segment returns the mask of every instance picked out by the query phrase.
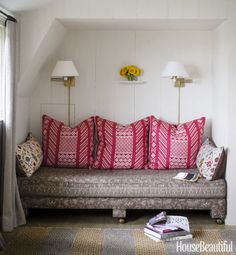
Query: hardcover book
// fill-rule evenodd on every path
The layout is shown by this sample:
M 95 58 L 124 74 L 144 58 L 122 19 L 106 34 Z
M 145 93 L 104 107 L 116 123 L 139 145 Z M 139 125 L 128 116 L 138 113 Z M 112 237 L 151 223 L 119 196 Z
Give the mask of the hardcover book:
M 182 240 L 191 239 L 193 238 L 192 234 L 187 235 L 183 236 L 178 236 L 170 238 L 168 238 L 164 240 L 162 240 L 147 233 L 144 233 L 146 236 L 153 240 L 157 242 L 164 241 L 175 241 Z
M 180 229 L 167 232 L 163 233 L 159 233 L 152 229 L 148 227 L 144 227 L 144 232 L 158 238 L 163 240 L 169 238 L 173 237 L 186 235 L 190 234 L 190 233 L 184 230 L 182 230 Z

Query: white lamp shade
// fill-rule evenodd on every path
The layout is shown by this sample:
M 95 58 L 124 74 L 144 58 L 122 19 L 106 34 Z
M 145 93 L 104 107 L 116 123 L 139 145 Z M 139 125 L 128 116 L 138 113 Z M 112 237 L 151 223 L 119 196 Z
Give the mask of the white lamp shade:
M 172 77 L 174 76 L 184 78 L 190 77 L 189 76 L 183 64 L 179 62 L 175 61 L 169 61 L 166 66 L 162 74 L 162 77 Z
M 71 61 L 57 61 L 56 65 L 51 75 L 53 77 L 72 77 L 79 76 L 79 74 L 73 62 Z

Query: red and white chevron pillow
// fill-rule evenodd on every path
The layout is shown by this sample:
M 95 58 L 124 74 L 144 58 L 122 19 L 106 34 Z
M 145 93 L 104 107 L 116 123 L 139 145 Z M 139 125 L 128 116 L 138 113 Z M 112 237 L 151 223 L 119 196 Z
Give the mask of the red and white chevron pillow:
M 94 163 L 94 168 L 109 169 L 140 169 L 145 168 L 148 158 L 148 135 L 149 123 L 148 118 L 143 119 L 128 125 L 124 126 L 120 125 L 116 123 L 99 117 L 96 117 L 97 136 L 98 140 L 97 154 L 96 159 Z
M 91 117 L 85 120 L 75 127 L 71 128 L 67 126 L 62 122 L 56 120 L 44 114 L 43 119 L 43 143 L 44 165 L 52 167 L 85 168 L 92 166 L 93 162 L 94 136 L 94 119 L 95 118 Z
M 196 158 L 201 145 L 202 137 L 204 132 L 205 118 L 203 117 L 183 124 L 177 125 L 173 125 L 163 121 L 157 119 L 153 116 L 150 116 L 150 128 L 149 161 L 149 168 L 154 169 L 177 169 L 181 168 L 183 169 L 196 168 Z

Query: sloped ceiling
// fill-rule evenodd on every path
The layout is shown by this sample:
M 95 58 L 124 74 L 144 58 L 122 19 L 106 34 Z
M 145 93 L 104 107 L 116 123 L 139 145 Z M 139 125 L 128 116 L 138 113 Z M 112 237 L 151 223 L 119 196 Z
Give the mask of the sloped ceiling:
M 182 25 L 188 23 L 188 25 L 185 25 L 185 29 L 198 30 L 211 30 L 217 27 L 223 20 L 188 20 L 188 22 L 185 20 L 153 20 L 143 21 L 131 20 L 127 21 L 117 20 L 110 20 L 76 19 L 78 20 L 70 19 L 55 19 L 52 23 L 44 37 L 39 45 L 39 46 L 22 76 L 18 84 L 18 95 L 23 97 L 27 97 L 31 96 L 34 90 L 36 85 L 35 81 L 40 73 L 40 70 L 45 63 L 52 57 L 61 43 L 64 39 L 68 31 L 76 29 L 87 29 L 85 30 L 94 29 L 100 30 L 107 29 L 125 29 L 124 24 L 127 30 L 127 24 L 129 24 L 128 29 L 137 29 L 137 24 L 142 24 L 141 29 L 145 30 L 149 30 L 150 28 L 159 30 L 163 29 L 167 29 L 178 30 L 184 26 Z
M 39 74 L 40 70 L 42 67 L 44 63 L 46 63 L 49 58 L 53 55 L 64 38 L 66 36 L 67 30 L 58 20 L 54 20 L 51 25 L 41 42 L 38 49 L 36 51 L 28 66 L 25 70 L 26 70 L 22 76 L 18 84 L 18 95 L 20 96 L 27 97 L 31 95 L 35 88 L 35 80 Z

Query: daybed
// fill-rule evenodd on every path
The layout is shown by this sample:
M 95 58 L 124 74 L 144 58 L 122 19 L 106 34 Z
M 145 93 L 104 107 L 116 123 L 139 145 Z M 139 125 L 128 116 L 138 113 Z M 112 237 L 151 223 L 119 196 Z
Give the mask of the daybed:
M 212 218 L 220 219 L 221 223 L 225 219 L 226 197 L 226 185 L 225 180 L 221 178 L 224 174 L 222 162 L 223 158 L 223 148 L 216 148 L 208 138 L 201 146 L 201 140 L 204 130 L 205 117 L 176 126 L 159 120 L 152 116 L 124 126 L 97 116 L 85 120 L 74 128 L 70 128 L 61 122 L 44 115 L 43 120 L 43 157 L 40 144 L 36 142 L 33 136 L 29 136 L 28 140 L 22 145 L 18 145 L 18 162 L 22 163 L 21 168 L 27 177 L 18 177 L 20 193 L 25 211 L 29 208 L 70 208 L 113 209 L 113 216 L 123 220 L 126 216 L 126 209 L 187 209 L 210 210 Z M 179 171 L 196 172 L 195 165 L 203 178 L 194 183 L 172 179 Z M 43 158 L 44 167 L 36 168 L 35 166 L 40 166 Z
M 23 205 L 26 211 L 30 208 L 50 208 L 113 209 L 113 216 L 123 220 L 126 216 L 126 209 L 185 209 L 210 210 L 212 218 L 218 219 L 218 223 L 222 223 L 225 217 L 226 199 L 226 183 L 224 179 L 209 181 L 202 179 L 195 183 L 185 181 L 175 180 L 172 178 L 180 171 L 190 171 L 188 170 L 170 170 L 166 171 L 144 170 L 102 170 L 55 168 L 41 167 L 32 177 L 18 177 L 18 182 Z M 197 170 L 192 169 L 193 172 Z

